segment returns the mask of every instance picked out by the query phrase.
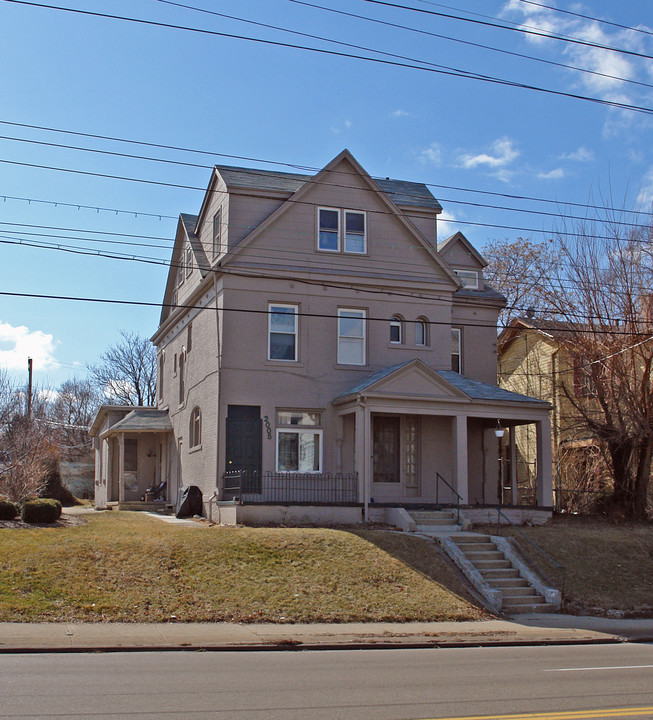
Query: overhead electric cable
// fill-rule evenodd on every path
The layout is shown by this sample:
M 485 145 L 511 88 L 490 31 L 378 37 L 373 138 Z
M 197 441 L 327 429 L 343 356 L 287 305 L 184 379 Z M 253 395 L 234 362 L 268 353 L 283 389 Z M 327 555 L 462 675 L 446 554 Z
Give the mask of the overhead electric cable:
M 642 28 L 634 27 L 611 21 L 605 20 L 592 16 L 548 5 L 532 0 L 521 0 L 519 1 L 532 6 L 535 6 L 555 12 L 588 20 L 598 23 L 651 36 L 653 36 L 653 32 Z
M 447 40 L 455 43 L 486 50 L 566 69 L 572 70 L 635 85 L 649 88 L 653 87 L 650 83 L 646 83 L 564 63 L 530 55 L 468 40 L 405 25 L 328 7 L 303 0 L 287 0 L 292 3 L 325 11 L 331 13 L 363 20 L 372 23 L 416 33 L 423 35 Z M 156 0 L 159 2 L 187 7 L 193 7 L 171 2 L 167 0 Z M 212 12 L 196 8 L 192 8 L 202 12 Z
M 408 6 L 383 0 L 360 0 L 364 2 L 384 6 L 461 21 L 521 33 L 570 43 L 637 57 L 651 60 L 653 56 L 622 48 L 618 48 L 563 35 L 556 35 L 546 31 L 538 30 L 521 25 L 514 27 L 499 23 L 493 23 L 425 9 Z M 8 0 L 13 2 L 18 0 Z
M 89 16 L 135 23 L 139 24 L 191 32 L 273 46 L 322 54 L 432 73 L 453 77 L 465 78 L 473 80 L 538 92 L 556 96 L 585 101 L 605 106 L 647 114 L 653 114 L 653 108 L 646 107 L 567 92 L 532 85 L 455 69 L 446 70 L 441 67 L 418 65 L 375 57 L 369 57 L 338 51 L 254 37 L 222 32 L 124 16 L 90 11 L 22 0 L 1 0 L 4 2 Z M 653 60 L 653 56 L 638 55 Z M 370 2 L 379 2 L 379 0 L 363 0 Z
M 111 208 L 75 203 L 71 203 L 59 201 L 38 199 L 0 194 L 0 197 L 3 201 L 10 200 L 27 202 L 29 204 L 44 204 L 56 207 L 60 206 L 73 208 L 95 210 L 99 215 L 99 212 L 109 212 L 117 214 L 127 214 L 136 217 L 149 217 L 161 219 L 175 219 L 179 216 L 174 216 L 156 213 Z

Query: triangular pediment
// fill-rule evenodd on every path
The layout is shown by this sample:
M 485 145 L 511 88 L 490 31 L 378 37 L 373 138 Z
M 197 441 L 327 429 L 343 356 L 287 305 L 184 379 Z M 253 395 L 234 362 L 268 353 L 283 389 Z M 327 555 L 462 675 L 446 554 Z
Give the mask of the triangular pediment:
M 438 252 L 446 262 L 453 266 L 460 265 L 478 268 L 481 271 L 488 263 L 470 242 L 462 232 L 458 231 L 440 243 L 438 245 Z
M 225 269 L 234 262 L 254 266 L 265 256 L 267 269 L 288 269 L 300 259 L 303 268 L 308 272 L 390 274 L 404 273 L 420 274 L 422 280 L 455 289 L 460 285 L 451 268 L 442 260 L 434 247 L 381 187 L 360 165 L 348 150 L 344 150 L 322 170 L 302 184 L 296 192 L 245 237 L 220 260 L 219 265 Z M 350 253 L 316 251 L 317 217 L 319 207 L 356 211 L 366 214 L 367 250 L 359 255 Z M 412 259 L 419 270 L 403 268 L 410 266 Z
M 359 384 L 340 396 L 342 399 L 357 395 L 362 397 L 369 396 L 388 396 L 447 400 L 448 399 L 469 399 L 468 395 L 450 383 L 434 370 L 416 358 L 403 364 L 382 370 L 370 376 Z

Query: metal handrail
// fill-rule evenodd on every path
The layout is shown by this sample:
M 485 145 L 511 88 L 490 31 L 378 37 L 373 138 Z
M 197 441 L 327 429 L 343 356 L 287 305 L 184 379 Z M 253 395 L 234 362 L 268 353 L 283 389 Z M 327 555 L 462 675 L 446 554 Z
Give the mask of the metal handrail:
M 500 518 L 503 517 L 519 534 L 522 537 L 552 564 L 558 569 L 562 571 L 561 593 L 561 597 L 564 601 L 564 596 L 566 576 L 566 568 L 556 561 L 534 541 L 530 538 L 514 523 L 510 519 L 501 509 L 498 505 L 497 507 L 497 534 L 499 534 L 500 522 Z
M 463 499 L 451 485 L 436 471 L 436 504 L 439 505 L 439 484 L 441 480 L 453 493 L 457 497 L 456 508 L 456 518 L 457 524 L 459 524 L 460 512 L 460 503 Z

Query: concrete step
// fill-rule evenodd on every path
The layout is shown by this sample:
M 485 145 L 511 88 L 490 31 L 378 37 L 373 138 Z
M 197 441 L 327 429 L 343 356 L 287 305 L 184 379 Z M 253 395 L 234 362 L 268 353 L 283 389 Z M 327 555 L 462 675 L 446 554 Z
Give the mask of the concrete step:
M 488 569 L 507 568 L 511 568 L 511 564 L 508 560 L 502 559 L 504 560 L 479 560 L 472 563 L 476 568 L 480 571 Z
M 508 610 L 513 606 L 517 606 L 527 604 L 534 606 L 545 605 L 546 603 L 545 598 L 535 593 L 533 595 L 525 596 L 503 596 L 502 605 L 504 610 Z
M 519 571 L 516 569 L 511 567 L 509 568 L 498 568 L 481 570 L 481 573 L 486 580 L 501 579 L 513 579 L 520 578 Z
M 493 550 L 489 549 L 486 551 L 472 551 L 470 552 L 464 551 L 465 556 L 472 562 L 474 563 L 478 560 L 500 560 L 504 559 L 504 555 L 496 549 Z
M 506 598 L 512 599 L 528 597 L 528 601 L 530 602 L 532 597 L 537 596 L 537 591 L 526 583 L 523 587 L 511 587 L 502 589 L 502 595 L 505 601 Z M 543 600 L 545 602 L 544 597 Z
M 440 525 L 457 525 L 455 518 L 449 517 L 445 517 L 413 518 L 418 525 L 431 525 L 435 526 Z
M 462 545 L 468 543 L 491 543 L 491 539 L 489 535 L 469 534 L 462 533 L 453 538 L 452 538 L 457 545 Z
M 485 575 L 484 578 L 490 586 L 502 589 L 508 589 L 530 587 L 527 581 L 523 578 L 519 576 L 515 577 L 497 578 L 487 578 Z
M 504 608 L 507 614 L 512 615 L 521 614 L 544 613 L 550 613 L 555 612 L 555 607 L 551 604 L 533 604 L 529 602 L 520 605 L 514 605 Z
M 474 552 L 479 551 L 483 552 L 490 551 L 497 551 L 497 546 L 493 543 L 473 543 L 457 543 L 458 547 L 466 554 L 470 552 Z
M 417 518 L 440 517 L 448 517 L 452 518 L 456 516 L 456 512 L 448 510 L 438 511 L 427 511 L 411 510 L 410 513 L 413 518 L 417 519 Z

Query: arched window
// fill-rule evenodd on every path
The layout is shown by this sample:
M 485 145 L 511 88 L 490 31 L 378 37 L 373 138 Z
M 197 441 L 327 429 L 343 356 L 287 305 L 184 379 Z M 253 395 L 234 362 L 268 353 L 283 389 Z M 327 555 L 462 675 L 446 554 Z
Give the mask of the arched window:
M 189 448 L 193 448 L 201 445 L 201 412 L 199 407 L 195 407 L 191 413 L 189 427 Z
M 391 318 L 390 323 L 390 343 L 397 344 L 401 344 L 403 341 L 403 317 L 396 315 Z
M 428 324 L 426 320 L 422 318 L 418 318 L 415 322 L 415 344 L 419 346 L 423 346 L 428 345 Z

